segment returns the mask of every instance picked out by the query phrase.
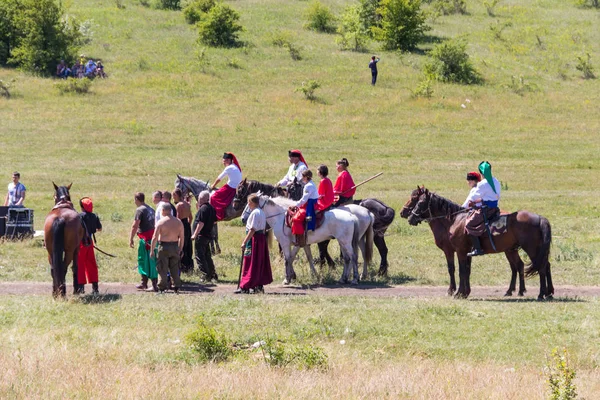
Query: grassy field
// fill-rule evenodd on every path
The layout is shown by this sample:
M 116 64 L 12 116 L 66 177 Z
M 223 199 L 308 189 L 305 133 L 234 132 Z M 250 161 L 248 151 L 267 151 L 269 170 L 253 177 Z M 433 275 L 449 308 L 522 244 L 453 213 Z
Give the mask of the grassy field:
M 273 183 L 286 173 L 288 148 L 301 148 L 311 168 L 347 156 L 355 182 L 383 171 L 384 176 L 360 188 L 357 197 L 377 197 L 398 210 L 418 183 L 460 203 L 468 191 L 463 177 L 482 160 L 489 160 L 503 185 L 502 209 L 526 209 L 548 217 L 553 231 L 552 264 L 557 296 L 562 285 L 600 285 L 600 223 L 598 206 L 600 170 L 600 79 L 584 80 L 575 68 L 578 56 L 589 52 L 597 70 L 600 62 L 599 12 L 576 7 L 572 1 L 540 0 L 534 2 L 502 0 L 491 18 L 480 1 L 467 0 L 468 14 L 435 18 L 428 42 L 419 47 L 426 52 L 437 41 L 462 36 L 468 43 L 468 53 L 486 81 L 478 87 L 435 83 L 432 99 L 412 99 L 411 93 L 421 79 L 426 53 L 381 52 L 374 42 L 367 53 L 343 52 L 335 45 L 335 36 L 304 30 L 302 16 L 308 2 L 241 0 L 227 2 L 240 12 L 245 46 L 233 49 L 206 48 L 202 59 L 195 29 L 186 24 L 180 12 L 149 9 L 132 0 L 122 0 L 125 9 L 108 0 L 68 0 L 68 12 L 83 20 L 93 19 L 94 37 L 81 52 L 102 59 L 110 79 L 94 82 L 90 95 L 60 95 L 53 80 L 35 77 L 10 69 L 0 69 L 0 80 L 15 80 L 10 100 L 0 97 L 0 173 L 8 184 L 12 171 L 19 170 L 28 191 L 26 204 L 35 210 L 37 230 L 52 205 L 52 183 L 73 184 L 72 197 L 91 196 L 105 228 L 98 236 L 100 246 L 119 258 L 99 257 L 101 281 L 136 282 L 135 251 L 128 248 L 128 234 L 134 210 L 133 192 L 172 189 L 176 173 L 212 181 L 222 169 L 220 158 L 225 150 L 237 154 L 246 177 Z M 87 304 L 81 301 L 51 302 L 48 297 L 0 297 L 0 363 L 8 367 L 0 386 L 0 398 L 178 397 L 201 398 L 543 398 L 548 390 L 543 370 L 552 347 L 567 347 L 577 368 L 579 393 L 590 400 L 598 394 L 598 299 L 554 303 L 332 298 L 281 298 L 271 296 L 248 298 L 126 296 L 108 304 Z M 246 351 L 226 364 L 199 364 L 190 359 L 182 339 L 199 313 L 234 343 L 247 344 L 270 333 L 288 342 L 321 346 L 330 359 L 325 372 L 265 367 L 258 353 Z M 447 285 L 446 263 L 427 226 L 412 227 L 398 217 L 389 230 L 390 284 Z M 50 281 L 47 257 L 40 240 L 0 244 L 0 281 Z M 221 225 L 222 254 L 214 259 L 221 279 L 231 282 L 237 280 L 238 248 L 244 232 L 238 220 Z M 472 285 L 508 285 L 509 267 L 502 254 L 473 261 Z M 272 45 L 273 34 L 287 33 L 301 50 L 302 61 L 294 61 L 284 49 Z M 293 90 L 310 78 L 321 81 L 317 102 L 309 102 Z M 367 66 L 371 52 L 381 56 L 378 85 L 372 88 Z M 350 1 L 326 0 L 326 4 L 339 14 Z M 297 267 L 300 282 L 311 282 L 305 262 Z M 274 259 L 274 278 L 283 279 L 283 261 Z M 538 279 L 527 281 L 530 293 L 537 292 Z M 498 38 L 492 33 L 505 23 L 511 23 Z

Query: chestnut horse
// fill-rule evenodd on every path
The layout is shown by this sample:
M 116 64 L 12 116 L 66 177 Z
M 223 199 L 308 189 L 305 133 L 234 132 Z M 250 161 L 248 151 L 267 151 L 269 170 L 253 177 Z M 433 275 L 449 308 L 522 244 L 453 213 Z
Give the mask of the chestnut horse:
M 69 191 L 72 185 L 58 187 L 53 183 L 55 190 L 55 205 L 45 219 L 44 230 L 44 238 L 45 246 L 48 252 L 48 257 L 51 268 L 51 273 L 53 281 L 53 295 L 55 298 L 59 296 L 66 297 L 66 275 L 68 266 L 72 261 L 73 280 L 74 292 L 78 286 L 77 277 L 77 257 L 81 241 L 84 235 L 84 229 L 78 213 L 74 209 L 73 204 L 71 203 Z
M 455 267 L 455 250 L 450 241 L 449 234 L 448 235 L 451 222 L 447 217 L 442 218 L 428 219 L 427 221 L 432 231 L 437 247 L 443 251 L 446 257 L 448 273 L 450 278 L 450 284 L 447 292 L 450 297 L 456 292 Z M 511 296 L 516 289 L 516 279 L 518 273 L 519 279 L 519 290 L 518 295 L 523 296 L 526 291 L 524 275 L 524 264 L 519 255 L 518 250 L 512 249 L 504 252 L 511 268 L 511 279 L 510 284 L 505 296 Z M 403 207 L 400 214 L 402 218 L 407 219 L 410 215 L 418 201 L 420 196 L 425 192 L 425 188 L 417 186 L 417 189 L 413 190 L 409 199 Z M 464 209 L 465 214 L 468 210 Z M 468 261 L 470 264 L 470 257 Z
M 540 275 L 540 291 L 537 300 L 551 299 L 554 293 L 554 288 L 552 283 L 549 256 L 551 241 L 551 227 L 549 222 L 545 217 L 525 211 L 518 211 L 508 215 L 507 226 L 507 232 L 494 238 L 495 250 L 486 235 L 481 238 L 482 247 L 486 254 L 500 252 L 515 251 L 521 248 L 529 255 L 531 263 L 525 272 L 526 276 Z M 467 255 L 471 248 L 471 243 L 465 231 L 466 216 L 461 206 L 424 189 L 408 219 L 410 225 L 416 225 L 425 220 L 431 220 L 435 218 L 447 218 L 450 223 L 447 232 L 450 242 L 456 251 L 459 262 L 459 286 L 456 296 L 462 298 L 468 297 L 470 293 L 470 282 L 471 260 Z

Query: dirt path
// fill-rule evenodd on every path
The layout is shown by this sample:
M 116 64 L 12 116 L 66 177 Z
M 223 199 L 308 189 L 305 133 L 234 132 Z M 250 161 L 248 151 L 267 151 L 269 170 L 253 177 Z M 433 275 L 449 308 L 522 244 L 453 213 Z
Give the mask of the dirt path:
M 325 286 L 294 286 L 270 285 L 265 288 L 267 295 L 307 295 L 330 296 L 368 296 L 372 297 L 437 298 L 447 297 L 445 286 L 398 286 L 376 285 L 342 286 L 337 285 Z M 51 282 L 0 282 L 0 295 L 49 295 L 51 291 Z M 515 299 L 533 300 L 537 297 L 538 288 L 531 288 L 525 297 L 514 296 L 510 298 L 503 297 L 507 287 L 473 286 L 470 299 L 496 299 L 500 298 L 508 300 Z M 188 284 L 183 285 L 181 295 L 216 295 L 227 296 L 232 295 L 237 286 L 229 284 Z M 582 297 L 600 297 L 600 286 L 560 286 L 555 289 L 555 299 Z M 132 294 L 149 295 L 148 293 L 137 291 L 132 283 L 100 283 L 100 290 L 101 294 L 113 294 L 117 295 Z M 72 288 L 69 284 L 67 293 L 72 293 Z M 87 285 L 88 294 L 91 289 L 90 285 Z

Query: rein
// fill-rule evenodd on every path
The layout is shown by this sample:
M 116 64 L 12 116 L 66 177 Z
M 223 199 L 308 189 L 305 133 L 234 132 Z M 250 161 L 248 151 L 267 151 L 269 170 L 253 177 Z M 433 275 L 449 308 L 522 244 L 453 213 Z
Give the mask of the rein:
M 431 207 L 431 199 L 429 199 L 427 205 L 427 210 L 430 216 L 429 218 L 424 218 L 419 214 L 415 212 L 415 207 L 411 212 L 411 214 L 422 221 L 425 221 L 429 223 L 430 221 L 438 219 L 448 218 L 452 216 L 456 215 L 470 211 L 470 209 L 461 209 L 457 211 L 452 213 L 434 217 L 432 216 Z

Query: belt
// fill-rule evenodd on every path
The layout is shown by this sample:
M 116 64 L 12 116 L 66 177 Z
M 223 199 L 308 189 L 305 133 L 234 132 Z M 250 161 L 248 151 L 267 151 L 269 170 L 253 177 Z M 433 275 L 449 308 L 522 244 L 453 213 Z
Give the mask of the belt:
M 169 246 L 178 245 L 178 242 L 169 242 L 159 241 L 158 244 L 164 246 Z
M 257 232 L 256 230 L 254 234 L 257 235 L 255 234 L 264 235 L 265 233 L 265 231 L 263 230 L 258 230 Z
M 498 206 L 498 201 L 483 201 L 483 205 L 484 205 L 489 208 L 497 208 Z

